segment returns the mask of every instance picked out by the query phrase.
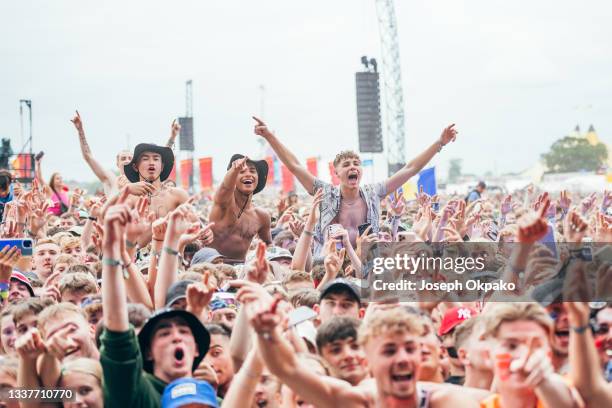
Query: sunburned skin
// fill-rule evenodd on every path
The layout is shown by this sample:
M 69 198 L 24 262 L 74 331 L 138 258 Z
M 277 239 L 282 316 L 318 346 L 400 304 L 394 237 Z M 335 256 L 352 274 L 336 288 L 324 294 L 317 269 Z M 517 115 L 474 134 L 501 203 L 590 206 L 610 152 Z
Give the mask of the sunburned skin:
M 242 158 L 233 162 L 215 196 L 214 203 L 210 215 L 210 221 L 215 223 L 212 229 L 215 238 L 210 246 L 218 250 L 226 258 L 225 263 L 243 263 L 253 238 L 257 234 L 261 240 L 267 244 L 271 244 L 270 215 L 264 209 L 253 207 L 252 202 L 252 197 L 257 185 L 259 177 L 255 165 L 246 158 Z
M 244 260 L 252 240 L 258 233 L 266 223 L 266 216 L 270 218 L 264 210 L 257 208 L 246 209 L 239 218 L 231 211 L 227 211 L 220 220 L 215 219 L 215 224 L 212 228 L 215 238 L 213 242 L 210 246 L 216 249 L 223 255 L 231 260 L 239 261 Z
M 333 223 L 341 224 L 348 232 L 350 241 L 354 248 L 356 245 L 356 240 L 358 236 L 358 226 L 366 223 L 367 215 L 367 207 L 364 199 L 360 196 L 358 198 L 352 201 L 342 199 L 340 211 L 334 219 Z

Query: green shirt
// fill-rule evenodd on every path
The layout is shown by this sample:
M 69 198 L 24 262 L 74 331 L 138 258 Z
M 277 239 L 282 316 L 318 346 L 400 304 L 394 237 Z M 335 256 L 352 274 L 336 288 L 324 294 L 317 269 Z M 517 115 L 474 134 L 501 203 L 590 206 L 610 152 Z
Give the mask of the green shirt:
M 105 329 L 101 337 L 100 361 L 103 369 L 104 390 L 104 405 L 108 407 L 161 407 L 161 396 L 167 383 L 148 373 L 143 370 L 143 363 L 138 341 L 134 330 L 131 325 L 129 330 L 125 332 L 115 332 Z

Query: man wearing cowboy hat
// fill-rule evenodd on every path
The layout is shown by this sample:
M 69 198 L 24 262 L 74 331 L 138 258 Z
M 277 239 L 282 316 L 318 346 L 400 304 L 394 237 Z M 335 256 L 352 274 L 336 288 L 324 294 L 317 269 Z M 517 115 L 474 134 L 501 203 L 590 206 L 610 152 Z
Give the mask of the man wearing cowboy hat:
M 162 188 L 162 184 L 169 176 L 172 170 L 174 162 L 174 155 L 171 148 L 146 143 L 142 143 L 135 146 L 132 161 L 124 166 L 125 177 L 133 184 L 144 184 L 148 187 L 140 193 L 130 191 L 128 202 L 129 206 L 134 207 L 139 197 L 138 196 L 147 195 L 149 199 L 149 210 L 155 213 L 156 218 L 161 218 L 188 200 L 188 194 L 184 190 L 174 187 Z M 138 243 L 142 246 L 151 241 L 151 230 L 149 227 L 141 236 Z
M 252 206 L 252 196 L 265 188 L 268 171 L 268 165 L 265 160 L 253 161 L 242 155 L 236 154 L 231 158 L 226 175 L 215 195 L 209 221 L 215 223 L 213 227 L 214 240 L 211 246 L 219 251 L 225 258 L 224 263 L 243 263 L 253 237 L 257 234 L 261 240 L 268 244 L 272 241 L 270 229 L 271 219 L 268 211 Z

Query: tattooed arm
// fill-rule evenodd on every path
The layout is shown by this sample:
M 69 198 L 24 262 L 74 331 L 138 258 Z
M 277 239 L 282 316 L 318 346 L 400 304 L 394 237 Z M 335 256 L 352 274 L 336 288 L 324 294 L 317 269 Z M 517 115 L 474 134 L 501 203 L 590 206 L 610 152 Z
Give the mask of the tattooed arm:
M 75 117 L 71 120 L 78 133 L 80 146 L 83 157 L 94 173 L 103 184 L 104 186 L 105 192 L 109 193 L 116 185 L 116 179 L 115 175 L 103 168 L 101 164 L 94 158 L 86 139 L 83 126 L 80 115 L 77 110 Z

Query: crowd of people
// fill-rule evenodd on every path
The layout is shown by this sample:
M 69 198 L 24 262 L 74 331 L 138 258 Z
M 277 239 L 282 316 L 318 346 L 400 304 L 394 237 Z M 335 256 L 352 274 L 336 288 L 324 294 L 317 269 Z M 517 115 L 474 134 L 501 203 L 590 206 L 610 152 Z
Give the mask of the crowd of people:
M 117 172 L 103 168 L 89 147 L 78 111 L 73 120 L 84 160 L 103 184 L 100 192 L 69 189 L 58 172 L 43 178 L 43 157 L 37 157 L 36 176 L 30 185 L 16 183 L 9 170 L 0 170 L 0 206 L 2 213 L 0 260 L 0 397 L 5 407 L 49 406 L 46 401 L 9 398 L 8 389 L 72 389 L 74 397 L 61 403 L 66 407 L 336 407 L 504 407 L 612 407 L 612 266 L 609 254 L 612 241 L 612 193 L 603 191 L 583 196 L 574 192 L 548 193 L 533 185 L 510 194 L 489 193 L 482 181 L 466 196 L 420 194 L 410 202 L 401 195 L 401 186 L 458 138 L 454 125 L 447 126 L 428 148 L 387 179 L 371 184 L 362 183 L 363 168 L 359 155 L 351 150 L 338 153 L 333 163 L 339 186 L 315 178 L 263 121 L 255 117 L 254 136 L 263 138 L 302 186 L 305 194 L 257 195 L 267 189 L 268 163 L 243 153 L 231 156 L 225 176 L 213 192 L 191 196 L 168 179 L 174 163 L 173 143 L 181 127 L 173 122 L 167 145 L 141 143 L 131 151 L 117 152 Z M 412 248 L 441 243 L 468 243 L 482 246 L 489 270 L 517 284 L 516 301 L 497 301 L 494 293 L 482 293 L 473 302 L 437 296 L 407 301 L 389 294 L 379 301 L 367 297 L 368 250 L 375 243 L 396 243 Z M 563 271 L 573 278 L 545 302 L 538 302 L 528 295 Z M 597 283 L 594 287 L 584 284 L 589 276 Z

